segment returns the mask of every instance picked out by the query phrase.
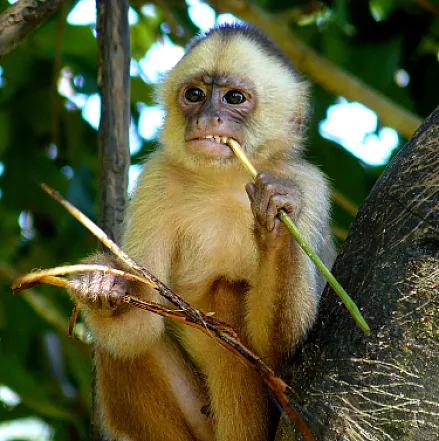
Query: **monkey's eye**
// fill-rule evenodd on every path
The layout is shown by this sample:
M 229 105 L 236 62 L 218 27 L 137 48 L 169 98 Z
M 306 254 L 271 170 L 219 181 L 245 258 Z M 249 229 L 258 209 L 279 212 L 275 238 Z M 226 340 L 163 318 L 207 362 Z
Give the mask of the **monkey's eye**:
M 229 104 L 232 104 L 237 105 L 243 103 L 246 99 L 244 95 L 240 92 L 236 90 L 231 90 L 224 95 L 223 100 Z
M 205 97 L 205 94 L 201 89 L 197 88 L 191 88 L 186 91 L 184 96 L 189 102 L 194 103 L 202 101 Z

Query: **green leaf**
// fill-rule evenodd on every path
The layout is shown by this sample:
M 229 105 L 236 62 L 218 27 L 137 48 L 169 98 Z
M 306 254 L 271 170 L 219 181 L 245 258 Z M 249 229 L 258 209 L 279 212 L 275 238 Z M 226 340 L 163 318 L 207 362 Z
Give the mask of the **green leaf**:
M 376 21 L 385 21 L 393 10 L 397 7 L 393 0 L 369 0 L 369 7 L 372 15 Z
M 139 22 L 135 25 L 130 28 L 131 32 L 130 38 L 131 54 L 132 58 L 136 60 L 140 60 L 144 56 L 151 46 L 157 39 L 157 34 L 153 32 L 152 27 L 146 26 L 144 24 L 144 20 L 139 20 Z
M 40 382 L 27 370 L 23 366 L 14 356 L 2 354 L 2 361 L 0 365 L 0 383 L 4 384 L 9 387 L 18 394 L 23 404 L 43 416 L 59 419 L 68 420 L 73 422 L 75 418 L 68 409 L 60 405 L 59 402 L 53 402 L 49 397 Z
M 137 103 L 142 102 L 150 106 L 155 104 L 155 101 L 153 97 L 154 93 L 154 87 L 151 85 L 146 83 L 138 77 L 131 77 L 131 100 Z

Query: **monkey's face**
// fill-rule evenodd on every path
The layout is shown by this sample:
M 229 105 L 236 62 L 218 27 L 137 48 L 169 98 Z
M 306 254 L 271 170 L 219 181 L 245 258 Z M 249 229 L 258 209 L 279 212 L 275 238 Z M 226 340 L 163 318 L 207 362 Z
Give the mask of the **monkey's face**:
M 227 75 L 216 74 L 214 75 L 198 75 L 186 81 L 180 89 L 178 95 L 178 105 L 185 120 L 184 138 L 186 149 L 195 156 L 210 159 L 225 159 L 235 156 L 227 143 L 227 138 L 234 138 L 241 144 L 245 144 L 245 133 L 246 123 L 253 111 L 256 99 L 253 86 L 246 81 L 237 79 Z
M 221 165 L 226 166 L 239 163 L 225 142 L 227 137 L 235 138 L 253 159 L 264 158 L 295 148 L 301 149 L 301 134 L 297 127 L 307 105 L 307 84 L 299 80 L 295 73 L 265 48 L 250 38 L 238 35 L 226 39 L 217 34 L 212 34 L 195 45 L 169 73 L 159 88 L 159 97 L 166 114 L 163 128 L 160 135 L 163 147 L 175 158 L 185 163 Z

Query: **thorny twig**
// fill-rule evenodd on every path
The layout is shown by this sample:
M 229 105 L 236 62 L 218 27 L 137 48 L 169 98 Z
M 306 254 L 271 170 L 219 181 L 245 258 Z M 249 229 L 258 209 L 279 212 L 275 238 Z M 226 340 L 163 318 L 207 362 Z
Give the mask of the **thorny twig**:
M 272 393 L 282 411 L 295 426 L 305 441 L 315 441 L 314 437 L 299 413 L 292 407 L 292 403 L 288 397 L 292 392 L 289 386 L 280 378 L 275 375 L 273 370 L 258 356 L 243 344 L 231 326 L 203 313 L 183 299 L 160 281 L 147 270 L 138 264 L 112 241 L 103 231 L 80 211 L 47 185 L 42 184 L 42 188 L 63 206 L 66 210 L 89 230 L 129 268 L 131 272 L 123 271 L 101 265 L 78 265 L 59 267 L 28 274 L 17 279 L 12 286 L 14 293 L 42 283 L 68 288 L 68 281 L 56 276 L 91 271 L 100 271 L 109 273 L 142 283 L 157 291 L 177 308 L 175 310 L 156 303 L 143 300 L 134 296 L 123 296 L 122 301 L 139 308 L 147 310 L 198 329 L 211 337 L 239 358 L 248 366 L 256 370 Z M 76 305 L 71 319 L 70 326 L 76 318 L 78 308 Z

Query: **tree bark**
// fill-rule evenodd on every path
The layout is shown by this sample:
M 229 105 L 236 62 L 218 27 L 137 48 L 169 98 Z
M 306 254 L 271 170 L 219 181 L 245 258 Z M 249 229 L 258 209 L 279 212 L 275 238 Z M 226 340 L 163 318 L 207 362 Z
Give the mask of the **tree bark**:
M 127 201 L 127 191 L 128 171 L 130 162 L 129 139 L 130 111 L 130 78 L 129 74 L 130 62 L 130 48 L 128 14 L 129 5 L 128 0 L 98 0 L 97 36 L 99 49 L 98 72 L 98 82 L 102 103 L 101 117 L 99 129 L 99 148 L 100 170 L 99 183 L 100 205 L 99 224 L 115 243 L 119 243 L 124 213 Z
M 51 15 L 56 11 L 64 0 L 21 0 L 6 9 L 0 16 L 0 58 L 12 51 L 29 33 L 33 31 Z
M 130 39 L 128 17 L 129 4 L 128 0 L 96 0 L 98 14 L 97 21 L 97 36 L 99 53 L 98 64 L 98 83 L 102 104 L 98 140 L 99 159 L 100 163 L 99 174 L 99 224 L 112 240 L 119 244 L 121 238 L 123 218 L 128 198 L 127 194 L 128 174 L 130 162 L 129 136 L 130 116 Z M 91 440 L 96 441 L 102 440 L 96 415 L 96 404 L 93 399 L 91 423 Z M 93 372 L 93 391 L 96 376 Z M 99 242 L 99 246 L 102 251 L 104 246 Z
M 437 440 L 439 436 L 439 150 L 439 107 L 425 121 L 406 145 L 390 163 L 361 208 L 334 268 L 334 274 L 355 300 L 371 326 L 372 333 L 368 338 L 355 324 L 334 294 L 327 289 L 324 293 L 317 324 L 300 352 L 296 354 L 292 368 L 294 398 L 310 413 L 306 416 L 319 441 L 400 441 L 405 440 L 428 441 Z M 284 441 L 296 439 L 281 425 L 277 439 Z

